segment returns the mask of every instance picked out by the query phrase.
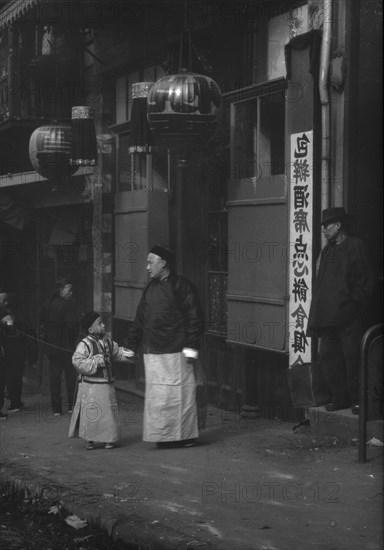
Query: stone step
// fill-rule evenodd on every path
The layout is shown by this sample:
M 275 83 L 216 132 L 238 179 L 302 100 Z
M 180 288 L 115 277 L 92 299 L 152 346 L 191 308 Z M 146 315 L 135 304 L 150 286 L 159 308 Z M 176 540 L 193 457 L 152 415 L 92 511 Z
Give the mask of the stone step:
M 314 436 L 323 437 L 336 438 L 339 442 L 346 443 L 357 443 L 359 436 L 359 416 L 352 414 L 351 409 L 346 409 L 330 412 L 326 411 L 324 406 L 309 407 L 307 411 L 307 418 L 310 420 L 311 432 Z M 374 438 L 384 443 L 384 420 L 378 419 L 376 420 L 369 420 L 367 423 L 367 442 Z

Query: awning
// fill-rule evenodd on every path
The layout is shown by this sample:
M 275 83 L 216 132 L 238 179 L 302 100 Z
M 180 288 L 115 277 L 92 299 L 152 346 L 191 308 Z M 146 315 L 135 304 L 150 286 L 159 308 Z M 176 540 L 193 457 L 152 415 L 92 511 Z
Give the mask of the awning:
M 0 10 L 0 29 L 14 22 L 20 18 L 24 14 L 33 7 L 38 4 L 42 0 L 14 0 L 6 6 Z

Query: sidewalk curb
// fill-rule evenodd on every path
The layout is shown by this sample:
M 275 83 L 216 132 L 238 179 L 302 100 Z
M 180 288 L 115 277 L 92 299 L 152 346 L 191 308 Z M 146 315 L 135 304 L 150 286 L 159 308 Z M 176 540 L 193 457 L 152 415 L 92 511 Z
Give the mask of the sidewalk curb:
M 53 491 L 56 496 L 60 494 L 60 498 L 53 498 L 52 502 L 59 500 L 68 512 L 86 520 L 89 525 L 105 530 L 114 541 L 121 541 L 128 545 L 126 550 L 180 550 L 180 548 L 190 549 L 197 548 L 201 550 L 221 550 L 211 543 L 200 541 L 183 533 L 158 522 L 154 524 L 147 523 L 147 519 L 135 513 L 129 514 L 117 514 L 107 501 L 104 502 L 102 513 L 98 513 L 94 508 L 90 507 L 91 501 L 85 505 L 77 504 L 74 500 L 73 489 L 52 480 L 33 474 L 27 467 L 15 473 L 15 465 L 6 459 L 1 465 L 0 472 L 1 496 L 7 494 L 6 488 L 11 487 L 24 491 L 35 494 L 40 494 L 44 491 Z M 41 489 L 36 491 L 36 487 Z

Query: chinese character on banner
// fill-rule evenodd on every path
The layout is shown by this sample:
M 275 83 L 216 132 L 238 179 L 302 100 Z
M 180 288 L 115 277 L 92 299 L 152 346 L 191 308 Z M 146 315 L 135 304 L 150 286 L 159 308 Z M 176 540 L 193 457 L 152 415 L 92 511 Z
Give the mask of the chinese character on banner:
M 313 131 L 309 131 L 291 135 L 290 178 L 289 197 L 290 201 L 289 228 L 290 255 L 289 270 L 289 366 L 311 361 L 311 340 L 306 335 L 307 325 L 312 293 L 312 245 L 313 223 Z

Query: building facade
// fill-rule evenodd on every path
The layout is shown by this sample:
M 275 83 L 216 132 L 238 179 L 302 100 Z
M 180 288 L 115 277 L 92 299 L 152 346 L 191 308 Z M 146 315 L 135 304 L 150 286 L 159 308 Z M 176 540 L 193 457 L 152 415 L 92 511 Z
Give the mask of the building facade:
M 3 148 L 0 182 L 1 194 L 2 284 L 21 297 L 23 309 L 33 313 L 61 275 L 71 275 L 80 309 L 101 309 L 106 313 L 109 331 L 121 342 L 131 322 L 146 279 L 145 259 L 152 244 L 167 244 L 175 250 L 178 271 L 191 279 L 198 287 L 206 317 L 201 355 L 207 372 L 210 399 L 224 408 L 237 411 L 248 404 L 267 412 L 272 404 L 286 415 L 292 414 L 285 371 L 295 361 L 314 359 L 317 345 L 305 336 L 305 318 L 316 260 L 322 245 L 319 225 L 322 208 L 343 205 L 354 217 L 354 231 L 366 241 L 377 276 L 377 293 L 381 291 L 382 114 L 382 4 L 373 0 L 242 1 L 111 1 L 67 2 L 27 0 L 5 2 L 0 12 L 1 108 L 0 137 Z M 215 132 L 204 142 L 180 154 L 150 134 L 144 148 L 136 145 L 132 122 L 135 95 L 131 85 L 156 82 L 163 76 L 180 73 L 182 68 L 212 78 L 220 86 L 222 99 Z M 33 130 L 56 119 L 68 123 L 73 105 L 87 105 L 93 108 L 98 148 L 98 166 L 60 174 L 54 182 L 38 174 L 30 162 L 28 144 Z M 144 386 L 144 369 L 139 359 L 134 372 L 119 375 L 141 392 Z M 371 325 L 380 319 L 380 311 L 372 311 Z

